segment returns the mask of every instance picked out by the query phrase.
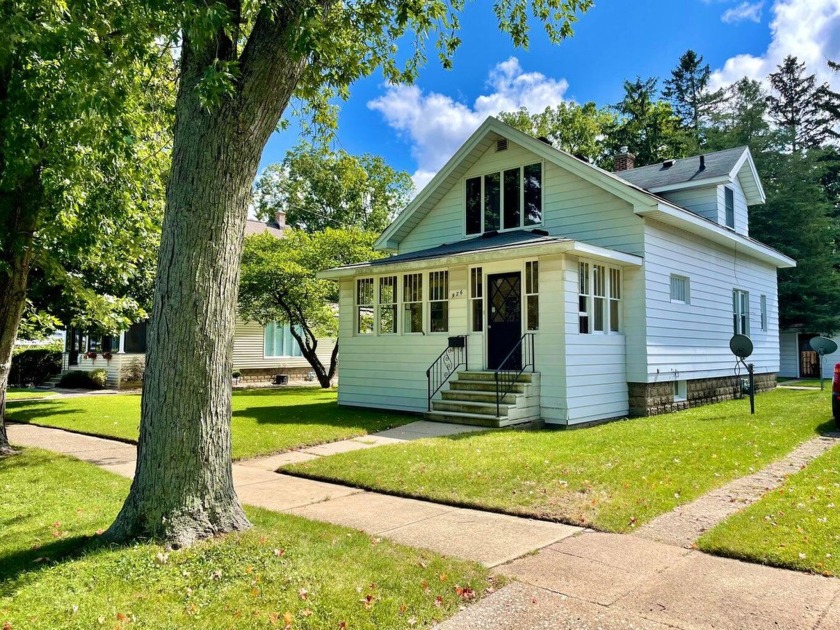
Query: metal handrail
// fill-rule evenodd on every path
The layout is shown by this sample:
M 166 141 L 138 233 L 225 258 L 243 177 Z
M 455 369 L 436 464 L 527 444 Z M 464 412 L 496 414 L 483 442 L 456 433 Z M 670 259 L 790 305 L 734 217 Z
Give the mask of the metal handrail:
M 467 335 L 462 335 L 450 338 L 450 343 L 426 371 L 427 383 L 427 410 L 431 411 L 433 397 L 443 386 L 457 369 L 463 364 L 468 370 L 467 345 Z M 452 345 L 451 341 L 455 339 L 464 341 L 459 345 Z
M 496 416 L 500 418 L 500 407 L 501 401 L 507 394 L 511 392 L 520 375 L 530 366 L 532 374 L 535 370 L 534 333 L 525 333 L 493 373 L 496 386 Z M 511 368 L 505 367 L 512 364 L 518 351 L 521 362 L 518 368 Z

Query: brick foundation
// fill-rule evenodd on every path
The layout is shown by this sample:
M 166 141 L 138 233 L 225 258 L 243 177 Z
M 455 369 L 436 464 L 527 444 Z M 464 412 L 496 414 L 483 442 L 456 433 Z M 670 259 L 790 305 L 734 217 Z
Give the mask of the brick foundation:
M 290 382 L 299 381 L 297 382 L 306 381 L 308 374 L 313 371 L 310 367 L 283 368 L 269 368 L 247 369 L 240 369 L 241 375 L 239 382 L 240 384 L 247 383 L 267 383 L 271 382 L 276 374 L 281 374 L 288 375 Z
M 686 380 L 686 401 L 674 401 L 673 382 L 669 381 L 654 383 L 628 383 L 629 397 L 629 412 L 631 416 L 650 416 L 728 400 L 741 396 L 740 389 L 740 380 L 748 378 L 744 373 L 737 379 L 733 376 L 717 378 Z M 776 388 L 776 373 L 766 373 L 754 375 L 756 394 Z

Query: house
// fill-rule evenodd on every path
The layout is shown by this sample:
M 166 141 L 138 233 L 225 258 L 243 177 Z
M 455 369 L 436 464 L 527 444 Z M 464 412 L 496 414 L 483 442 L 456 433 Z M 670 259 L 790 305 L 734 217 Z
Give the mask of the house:
M 547 424 L 576 425 L 631 415 L 648 415 L 732 397 L 741 385 L 729 342 L 735 332 L 751 337 L 758 390 L 773 388 L 779 367 L 777 269 L 795 266 L 795 261 L 749 237 L 748 205 L 764 203 L 764 193 L 748 148 L 739 148 L 635 169 L 627 151 L 616 157 L 617 172 L 612 174 L 491 118 L 487 119 L 377 240 L 376 247 L 392 253 L 389 258 L 324 271 L 320 276 L 340 282 L 341 405 L 425 412 L 430 419 L 500 426 L 542 418 Z
M 778 375 L 782 377 L 795 378 L 818 378 L 822 377 L 831 379 L 833 375 L 834 364 L 840 360 L 840 351 L 825 355 L 821 360 L 817 352 L 813 350 L 810 344 L 811 339 L 821 336 L 827 336 L 840 346 L 840 336 L 833 337 L 803 330 L 788 329 L 780 332 L 780 367 Z
M 241 372 L 240 381 L 246 383 L 270 382 L 276 374 L 286 375 L 291 380 L 312 380 L 311 367 L 300 351 L 298 344 L 292 336 L 288 324 L 272 323 L 267 326 L 237 318 L 234 335 L 233 356 L 233 368 Z M 63 357 L 63 370 L 91 371 L 97 369 L 106 369 L 109 387 L 137 386 L 145 362 L 146 344 L 146 321 L 134 324 L 116 336 L 105 336 L 76 329 L 68 329 Z M 284 213 L 278 212 L 273 222 L 263 222 L 249 219 L 246 224 L 245 236 L 267 232 L 281 239 L 285 225 Z M 319 340 L 318 355 L 328 366 L 335 340 Z

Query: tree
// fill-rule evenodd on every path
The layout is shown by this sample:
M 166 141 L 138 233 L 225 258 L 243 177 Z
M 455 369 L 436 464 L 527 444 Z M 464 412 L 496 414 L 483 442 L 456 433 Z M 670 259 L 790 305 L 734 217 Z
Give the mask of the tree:
M 657 79 L 651 78 L 644 80 L 638 78 L 634 81 L 624 81 L 625 95 L 621 102 L 613 106 L 618 115 L 617 120 L 608 131 L 607 143 L 612 155 L 626 145 L 636 157 L 636 165 L 641 166 L 659 162 L 665 159 L 682 157 L 686 155 L 689 141 L 669 103 L 656 100 L 657 86 Z
M 303 354 L 315 372 L 321 387 L 329 388 L 336 373 L 339 347 L 337 323 L 338 288 L 335 282 L 316 278 L 317 272 L 327 268 L 363 262 L 381 257 L 372 247 L 377 234 L 352 228 L 346 229 L 328 228 L 311 234 L 300 230 L 288 230 L 281 240 L 267 233 L 246 238 L 242 260 L 242 274 L 240 282 L 239 310 L 243 317 L 264 325 L 276 321 L 288 323 L 292 334 Z M 329 365 L 325 366 L 317 355 L 318 337 L 336 339 Z
M 294 95 L 310 106 L 318 117 L 328 113 L 331 96 L 347 96 L 351 82 L 380 68 L 388 82 L 412 81 L 424 59 L 423 41 L 437 33 L 436 51 L 446 67 L 459 43 L 458 32 L 463 0 L 363 0 L 342 4 L 329 0 L 184 1 L 166 4 L 173 23 L 169 35 L 180 34 L 180 70 L 172 155 L 148 343 L 136 473 L 128 497 L 106 536 L 112 541 L 151 536 L 164 538 L 174 545 L 186 545 L 205 537 L 249 526 L 233 488 L 230 445 L 232 342 L 244 229 L 251 189 L 262 150 Z M 549 37 L 556 42 L 570 35 L 577 13 L 589 9 L 592 0 L 495 0 L 494 7 L 501 29 L 510 34 L 515 45 L 528 45 L 529 8 L 544 24 Z M 408 55 L 398 53 L 398 43 L 415 43 Z
M 806 75 L 805 63 L 800 61 L 794 56 L 788 55 L 778 67 L 777 71 L 769 75 L 771 92 L 767 99 L 768 105 L 768 112 L 781 134 L 782 146 L 788 150 L 794 152 L 821 146 L 829 139 L 840 137 L 836 127 L 838 121 L 836 116 L 832 116 L 832 109 L 836 111 L 838 102 L 837 95 L 829 89 L 828 84 L 817 85 L 815 74 Z
M 716 105 L 723 97 L 723 90 L 710 91 L 709 86 L 711 71 L 708 64 L 703 65 L 703 57 L 692 50 L 688 50 L 680 58 L 677 66 L 671 73 L 671 77 L 665 80 L 663 95 L 671 103 L 674 112 L 684 127 L 690 130 L 696 149 L 702 145 L 702 129 L 709 119 Z
M 159 15 L 138 1 L 75 2 L 71 11 L 65 4 L 23 1 L 0 4 L 0 453 L 10 453 L 4 422 L 5 397 L 12 350 L 27 304 L 29 321 L 55 322 L 55 314 L 48 313 L 60 300 L 103 319 L 121 317 L 138 305 L 127 295 L 101 295 L 95 277 L 103 267 L 111 275 L 107 286 L 128 288 L 136 279 L 138 250 L 148 243 L 149 226 L 161 212 L 160 195 L 171 102 L 172 58 L 154 35 Z
M 592 101 L 581 105 L 571 102 L 563 102 L 553 107 L 547 107 L 543 112 L 531 114 L 524 106 L 515 112 L 504 112 L 499 115 L 500 120 L 524 132 L 536 137 L 547 137 L 555 147 L 577 156 L 583 157 L 594 163 L 599 163 L 606 157 L 604 144 L 606 131 L 615 121 L 615 114 L 604 108 L 598 108 Z
M 766 118 L 767 106 L 766 96 L 759 82 L 745 77 L 726 88 L 724 96 L 711 116 L 711 123 L 705 130 L 708 149 L 719 150 L 741 146 L 749 146 L 754 154 L 763 151 L 770 140 L 771 130 Z
M 410 199 L 413 191 L 413 183 L 408 173 L 392 169 L 382 157 L 368 154 L 356 157 L 343 150 L 332 151 L 307 144 L 301 144 L 289 151 L 282 163 L 269 165 L 256 184 L 254 198 L 257 214 L 269 219 L 278 211 L 284 211 L 289 226 L 314 232 L 330 227 L 356 227 L 363 230 L 381 232 Z

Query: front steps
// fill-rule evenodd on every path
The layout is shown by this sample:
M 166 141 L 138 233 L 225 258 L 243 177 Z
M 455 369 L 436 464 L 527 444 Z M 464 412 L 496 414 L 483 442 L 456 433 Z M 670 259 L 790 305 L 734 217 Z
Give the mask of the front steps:
M 510 392 L 506 394 L 500 402 L 497 415 L 495 378 L 493 371 L 460 371 L 455 379 L 449 381 L 449 388 L 441 391 L 440 398 L 432 400 L 432 410 L 425 414 L 426 420 L 496 428 L 530 422 L 540 418 L 539 398 L 540 374 L 527 372 L 519 375 Z

